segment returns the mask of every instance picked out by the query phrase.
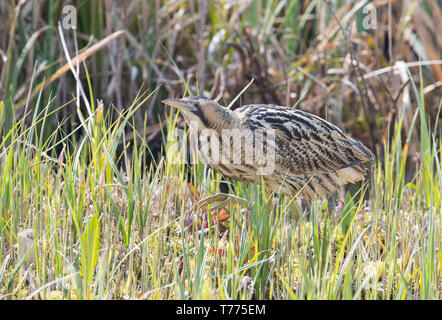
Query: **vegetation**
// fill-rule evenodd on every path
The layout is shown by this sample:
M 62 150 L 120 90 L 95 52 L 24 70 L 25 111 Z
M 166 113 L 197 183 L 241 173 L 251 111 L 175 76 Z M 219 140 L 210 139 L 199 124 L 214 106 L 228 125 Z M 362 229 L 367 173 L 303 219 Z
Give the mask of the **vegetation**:
M 75 32 L 62 27 L 64 0 L 14 1 L 0 2 L 0 17 L 6 22 L 0 28 L 0 299 L 432 299 L 442 298 L 442 219 L 441 60 L 442 37 L 436 31 L 441 24 L 442 9 L 436 1 L 327 1 L 303 0 L 265 1 L 76 1 L 78 27 Z M 187 130 L 181 116 L 159 104 L 162 98 L 190 94 L 217 97 L 233 108 L 245 103 L 277 103 L 307 110 L 330 120 L 367 144 L 378 155 L 367 181 L 332 198 L 306 203 L 266 193 L 260 185 L 234 182 L 228 199 L 216 201 L 221 177 L 199 162 L 193 166 L 186 163 L 187 146 L 177 147 L 177 129 Z

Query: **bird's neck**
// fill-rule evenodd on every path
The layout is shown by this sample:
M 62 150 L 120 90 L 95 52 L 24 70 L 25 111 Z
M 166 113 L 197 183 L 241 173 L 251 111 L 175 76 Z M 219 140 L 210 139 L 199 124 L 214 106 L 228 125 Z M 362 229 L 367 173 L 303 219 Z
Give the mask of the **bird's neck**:
M 240 120 L 236 114 L 232 111 L 230 109 L 224 108 L 220 108 L 219 112 L 223 121 L 219 121 L 222 123 L 222 127 L 225 129 L 234 128 L 239 128 L 240 124 Z
M 202 124 L 202 128 L 213 129 L 219 131 L 225 129 L 230 129 L 239 128 L 241 124 L 239 119 L 235 113 L 228 109 L 223 107 L 221 107 L 214 110 L 206 110 L 205 112 L 201 112 L 200 116 L 200 120 Z

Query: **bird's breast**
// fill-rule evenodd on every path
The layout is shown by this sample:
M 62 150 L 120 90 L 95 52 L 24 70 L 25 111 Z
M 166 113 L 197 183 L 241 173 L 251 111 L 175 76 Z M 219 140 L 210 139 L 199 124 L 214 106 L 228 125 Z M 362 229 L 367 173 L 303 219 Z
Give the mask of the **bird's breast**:
M 197 152 L 205 163 L 225 176 L 249 182 L 254 180 L 255 171 L 261 171 L 261 174 L 269 174 L 275 162 L 275 144 L 274 137 L 269 137 L 264 133 L 251 130 L 247 128 L 233 128 L 227 129 L 213 130 L 207 129 L 196 132 L 191 130 L 191 138 L 192 150 Z

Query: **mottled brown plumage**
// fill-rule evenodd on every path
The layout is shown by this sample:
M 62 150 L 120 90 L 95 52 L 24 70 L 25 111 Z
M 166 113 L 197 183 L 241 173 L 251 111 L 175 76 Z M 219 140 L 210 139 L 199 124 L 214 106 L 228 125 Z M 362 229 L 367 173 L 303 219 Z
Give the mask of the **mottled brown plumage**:
M 193 144 L 208 165 L 226 177 L 251 183 L 263 181 L 267 189 L 284 194 L 289 197 L 297 195 L 310 200 L 316 197 L 323 197 L 346 184 L 363 180 L 368 165 L 374 157 L 370 150 L 332 124 L 312 114 L 291 108 L 264 104 L 246 105 L 232 111 L 211 100 L 200 97 L 189 97 L 181 99 L 168 99 L 163 102 L 179 109 L 190 126 Z M 265 161 L 260 161 L 259 157 L 250 159 L 246 146 L 256 149 L 261 146 L 268 156 Z M 232 140 L 241 135 L 243 139 L 243 146 Z M 270 173 L 262 169 L 269 167 L 269 158 L 273 169 Z M 261 132 L 267 132 L 263 137 Z M 227 134 L 226 141 L 222 140 Z M 238 161 L 232 160 L 236 156 Z

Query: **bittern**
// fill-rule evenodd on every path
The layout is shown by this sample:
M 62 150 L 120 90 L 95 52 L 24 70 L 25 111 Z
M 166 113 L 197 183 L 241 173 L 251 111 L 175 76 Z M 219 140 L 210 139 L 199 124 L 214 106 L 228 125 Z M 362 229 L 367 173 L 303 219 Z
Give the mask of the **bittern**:
M 178 109 L 183 115 L 190 128 L 192 148 L 197 150 L 208 165 L 226 177 L 250 183 L 264 183 L 266 190 L 282 193 L 289 197 L 297 196 L 309 200 L 319 197 L 324 197 L 348 183 L 353 183 L 364 179 L 368 164 L 373 160 L 374 156 L 369 149 L 334 125 L 312 114 L 292 108 L 268 104 L 257 104 L 245 105 L 233 111 L 211 100 L 201 97 L 193 96 L 180 99 L 167 99 L 162 102 Z M 238 137 L 244 140 L 238 142 Z M 254 149 L 261 149 L 260 153 Z

